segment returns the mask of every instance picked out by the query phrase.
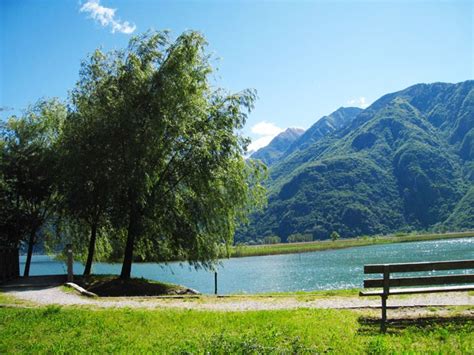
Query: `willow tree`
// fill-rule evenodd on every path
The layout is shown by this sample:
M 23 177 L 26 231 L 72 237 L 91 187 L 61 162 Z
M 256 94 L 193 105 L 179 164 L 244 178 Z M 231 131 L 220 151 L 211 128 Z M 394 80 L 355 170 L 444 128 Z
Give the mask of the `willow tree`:
M 27 234 L 25 221 L 17 199 L 14 196 L 14 187 L 11 179 L 9 179 L 8 174 L 6 170 L 8 161 L 6 151 L 7 147 L 4 132 L 5 134 L 4 127 L 2 127 L 2 133 L 0 136 L 0 247 L 10 247 L 17 248 L 19 245 L 22 237 Z M 6 172 L 8 176 L 4 176 Z
M 240 135 L 249 111 L 253 108 L 255 93 L 249 89 L 233 95 L 212 87 L 210 80 L 212 70 L 205 40 L 198 32 L 186 32 L 172 42 L 166 32 L 150 32 L 141 36 L 133 38 L 125 50 L 106 53 L 96 50 L 82 66 L 80 79 L 73 93 L 72 119 L 92 112 L 96 117 L 95 136 L 101 138 L 93 144 L 94 150 L 91 154 L 102 156 L 100 170 L 109 186 L 110 207 L 109 212 L 115 227 L 127 230 L 121 278 L 129 278 L 134 257 L 157 260 L 174 259 L 186 260 L 196 266 L 211 267 L 213 263 L 232 242 L 237 223 L 245 222 L 249 213 L 264 200 L 264 190 L 260 183 L 264 173 L 263 167 L 253 162 L 246 163 L 243 158 L 248 140 Z
M 63 218 L 65 233 L 75 245 L 75 256 L 85 260 L 84 275 L 90 275 L 96 250 L 97 236 L 108 224 L 107 212 L 110 205 L 111 184 L 114 184 L 114 177 L 109 175 L 110 170 L 108 166 L 114 147 L 107 148 L 103 143 L 107 141 L 108 132 L 100 127 L 106 120 L 100 112 L 95 111 L 93 105 L 82 105 L 80 100 L 75 100 L 78 109 L 68 113 L 65 123 L 60 143 L 61 163 L 59 190 L 63 198 Z M 86 259 L 82 258 L 84 248 Z M 87 230 L 89 233 L 86 239 Z
M 0 162 L 1 166 L 2 184 L 0 193 L 2 202 L 2 225 L 8 225 L 8 238 L 25 242 L 28 246 L 27 257 L 23 276 L 28 276 L 30 267 L 33 248 L 38 239 L 40 230 L 57 210 L 58 195 L 56 188 L 58 165 L 58 149 L 57 145 L 66 113 L 65 106 L 55 99 L 39 101 L 36 105 L 31 107 L 20 117 L 12 116 L 2 126 L 2 146 Z

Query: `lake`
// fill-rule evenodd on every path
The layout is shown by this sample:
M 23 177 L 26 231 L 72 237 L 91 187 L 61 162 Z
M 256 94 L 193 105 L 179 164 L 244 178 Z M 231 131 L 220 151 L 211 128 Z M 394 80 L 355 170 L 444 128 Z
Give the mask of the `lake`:
M 330 250 L 307 253 L 236 258 L 223 260 L 218 270 L 218 289 L 220 294 L 278 292 L 361 288 L 363 280 L 363 264 L 449 260 L 474 259 L 474 238 L 455 239 L 376 245 L 335 250 Z M 204 293 L 214 293 L 214 273 L 202 270 L 195 270 L 185 264 L 181 266 L 177 263 L 162 264 L 154 263 L 134 263 L 132 269 L 132 277 L 139 277 L 184 285 Z M 33 255 L 30 275 L 66 274 L 66 265 L 45 255 Z M 97 274 L 120 274 L 121 264 L 95 263 L 92 271 Z M 74 272 L 78 274 L 83 272 L 83 266 L 79 263 L 75 263 Z M 24 265 L 25 257 L 20 256 L 21 271 Z

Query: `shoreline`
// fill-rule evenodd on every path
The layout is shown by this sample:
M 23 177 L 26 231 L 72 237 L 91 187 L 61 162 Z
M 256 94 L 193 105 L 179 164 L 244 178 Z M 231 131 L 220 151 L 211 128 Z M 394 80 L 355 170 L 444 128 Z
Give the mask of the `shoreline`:
M 474 238 L 474 231 L 468 231 L 464 232 L 453 232 L 436 234 L 434 233 L 406 235 L 399 236 L 395 235 L 379 236 L 369 236 L 350 238 L 342 238 L 336 241 L 326 240 L 322 240 L 307 242 L 285 243 L 254 245 L 240 245 L 231 247 L 230 256 L 219 258 L 219 261 L 234 258 L 238 258 L 275 255 L 296 254 L 322 251 L 333 250 L 384 244 L 405 243 L 424 241 L 471 238 Z M 183 260 L 165 260 L 163 261 L 133 261 L 137 264 L 148 263 L 163 263 L 186 262 Z M 103 261 L 112 264 L 120 264 L 122 260 Z M 33 256 L 52 256 L 44 253 L 33 253 Z M 20 258 L 27 256 L 24 254 L 20 254 Z M 20 265 L 25 263 L 20 260 Z
M 307 242 L 291 243 L 284 243 L 249 246 L 233 246 L 231 253 L 230 258 L 236 258 L 256 256 L 291 254 L 295 254 L 319 251 L 332 250 L 383 244 L 402 243 L 437 240 L 454 239 L 467 238 L 474 237 L 474 231 L 468 231 L 466 232 L 455 232 L 435 234 L 433 233 L 396 236 L 396 235 L 365 237 L 361 237 L 341 239 L 335 241 L 327 240 Z

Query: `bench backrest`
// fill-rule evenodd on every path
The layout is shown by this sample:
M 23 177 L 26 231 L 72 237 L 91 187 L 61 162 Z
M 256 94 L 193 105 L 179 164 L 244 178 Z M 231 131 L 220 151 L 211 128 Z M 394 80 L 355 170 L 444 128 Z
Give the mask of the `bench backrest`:
M 364 265 L 364 274 L 383 274 L 383 278 L 364 280 L 364 288 L 372 288 L 383 287 L 387 292 L 390 287 L 417 286 L 456 284 L 467 284 L 474 283 L 474 274 L 465 274 L 436 276 L 401 277 L 391 278 L 390 273 L 397 273 L 429 271 L 450 270 L 461 270 L 474 269 L 474 260 L 460 260 L 456 261 L 423 262 L 413 263 L 381 264 Z

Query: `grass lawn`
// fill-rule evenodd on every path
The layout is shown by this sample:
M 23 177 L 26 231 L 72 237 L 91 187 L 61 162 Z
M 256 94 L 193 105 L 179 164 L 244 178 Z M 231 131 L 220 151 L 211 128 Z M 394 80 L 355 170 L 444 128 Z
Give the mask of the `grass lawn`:
M 346 239 L 341 239 L 334 241 L 329 240 L 297 243 L 285 243 L 264 245 L 248 246 L 234 246 L 231 251 L 231 257 L 240 257 L 285 254 L 318 251 L 332 249 L 336 249 L 379 244 L 424 241 L 444 239 L 459 238 L 474 237 L 474 231 L 465 232 L 438 234 L 418 234 L 362 237 Z
M 49 306 L 37 308 L 0 307 L 0 353 L 74 352 L 103 353 L 117 352 L 138 353 L 144 352 L 182 354 L 187 353 L 209 353 L 213 354 L 236 353 L 317 353 L 321 352 L 350 353 L 432 352 L 441 353 L 471 353 L 474 348 L 474 320 L 453 316 L 447 319 L 431 319 L 403 321 L 390 325 L 388 334 L 380 334 L 378 322 L 356 311 L 306 309 L 281 311 L 226 312 L 171 310 L 93 309 Z
M 266 297 L 289 297 L 293 298 L 302 297 L 313 297 L 316 299 L 327 298 L 336 297 L 334 296 L 343 297 L 358 297 L 361 289 L 346 289 L 324 290 L 300 291 L 278 292 L 271 292 L 251 294 L 237 294 L 229 295 L 229 297 L 259 298 Z

